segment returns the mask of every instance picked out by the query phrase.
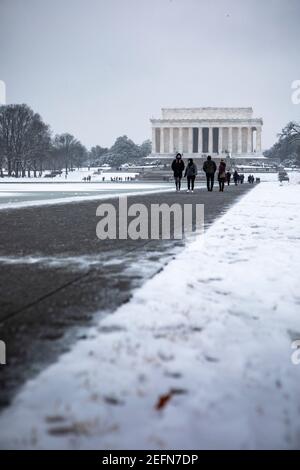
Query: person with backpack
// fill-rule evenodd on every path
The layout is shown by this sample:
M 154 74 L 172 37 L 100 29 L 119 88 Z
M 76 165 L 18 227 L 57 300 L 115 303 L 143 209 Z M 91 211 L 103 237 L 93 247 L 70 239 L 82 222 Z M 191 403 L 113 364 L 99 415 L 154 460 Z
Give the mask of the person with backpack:
M 183 173 L 185 167 L 184 163 L 182 159 L 182 155 L 179 153 L 177 153 L 176 157 L 173 161 L 172 163 L 172 167 L 171 167 L 173 171 L 176 189 L 176 191 L 180 191 L 181 187 L 181 181 Z
M 206 161 L 205 161 L 203 166 L 203 170 L 205 173 L 206 174 L 207 186 L 208 191 L 213 191 L 214 181 L 214 176 L 217 169 L 216 164 L 212 159 L 211 156 L 208 156 Z
M 222 192 L 224 191 L 224 188 L 226 176 L 226 164 L 224 160 L 222 158 L 219 165 L 218 173 L 219 191 Z
M 193 192 L 194 190 L 194 186 L 195 180 L 197 173 L 197 167 L 194 163 L 192 158 L 191 158 L 189 159 L 188 160 L 188 164 L 186 168 L 184 176 L 187 177 L 187 188 L 188 186 L 187 192 Z

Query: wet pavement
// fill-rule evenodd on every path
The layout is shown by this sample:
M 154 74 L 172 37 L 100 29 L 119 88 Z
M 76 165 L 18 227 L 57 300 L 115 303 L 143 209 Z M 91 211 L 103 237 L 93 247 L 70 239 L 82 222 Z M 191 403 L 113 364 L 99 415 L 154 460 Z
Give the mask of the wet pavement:
M 99 220 L 96 216 L 96 210 L 100 202 L 94 200 L 63 204 L 1 211 L 0 240 L 0 339 L 5 341 L 7 350 L 7 364 L 0 367 L 0 406 L 6 406 L 19 387 L 26 380 L 54 361 L 63 352 L 69 349 L 77 338 L 84 338 L 87 328 L 104 315 L 110 314 L 120 305 L 129 300 L 133 290 L 155 274 L 184 246 L 185 240 L 99 240 L 96 235 L 96 225 Z M 193 194 L 183 192 L 179 194 L 173 192 L 128 196 L 128 204 L 143 203 L 149 208 L 150 204 L 204 204 L 206 227 L 220 216 L 240 197 L 252 187 L 245 185 L 227 188 L 224 193 L 215 192 L 209 193 L 201 188 Z M 107 199 L 105 203 L 111 202 L 117 206 L 117 199 Z

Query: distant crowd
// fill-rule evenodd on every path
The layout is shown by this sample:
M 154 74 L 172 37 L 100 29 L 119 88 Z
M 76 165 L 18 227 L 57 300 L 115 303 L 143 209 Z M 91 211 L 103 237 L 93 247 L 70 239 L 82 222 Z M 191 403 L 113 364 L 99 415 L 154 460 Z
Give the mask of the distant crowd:
M 230 185 L 232 178 L 235 185 L 244 184 L 245 174 L 238 174 L 236 169 L 233 174 L 228 170 L 226 168 L 226 163 L 222 158 L 217 168 L 217 164 L 213 161 L 211 156 L 208 156 L 203 165 L 203 170 L 206 176 L 207 186 L 207 191 L 213 191 L 216 173 L 217 173 L 217 179 L 219 186 L 219 191 L 223 193 L 225 184 Z M 193 192 L 196 178 L 198 171 L 197 167 L 192 158 L 189 158 L 186 167 L 180 153 L 178 153 L 172 163 L 172 169 L 174 176 L 176 191 L 181 191 L 181 181 L 183 177 L 187 177 L 187 192 Z M 248 183 L 254 184 L 255 179 L 253 175 L 248 175 Z

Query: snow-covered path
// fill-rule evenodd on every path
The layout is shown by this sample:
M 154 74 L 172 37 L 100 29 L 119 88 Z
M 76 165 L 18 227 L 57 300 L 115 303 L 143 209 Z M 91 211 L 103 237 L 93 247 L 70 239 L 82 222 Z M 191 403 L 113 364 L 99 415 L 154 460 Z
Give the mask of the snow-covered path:
M 161 448 L 175 449 L 226 448 L 248 449 L 265 448 L 300 448 L 300 366 L 292 363 L 292 341 L 300 338 L 299 256 L 300 252 L 300 186 L 298 173 L 290 184 L 280 186 L 277 182 L 261 183 L 234 206 L 206 232 L 205 236 L 190 243 L 178 257 L 134 294 L 132 300 L 107 317 L 68 353 L 23 388 L 12 405 L 0 417 L 0 440 L 2 448 L 92 448 L 96 449 Z

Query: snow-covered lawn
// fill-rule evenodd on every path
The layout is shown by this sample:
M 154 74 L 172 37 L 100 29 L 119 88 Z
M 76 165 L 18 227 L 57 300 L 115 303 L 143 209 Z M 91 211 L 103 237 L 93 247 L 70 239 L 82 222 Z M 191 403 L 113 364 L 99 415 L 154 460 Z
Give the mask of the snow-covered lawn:
M 98 167 L 94 167 L 89 169 L 87 168 L 76 169 L 68 172 L 67 178 L 65 178 L 65 172 L 63 169 L 63 173 L 52 178 L 46 176 L 52 172 L 50 171 L 43 171 L 42 176 L 33 177 L 33 173 L 31 171 L 31 177 L 26 176 L 17 178 L 13 177 L 5 177 L 4 179 L 0 179 L 0 182 L 35 183 L 39 182 L 43 183 L 56 182 L 54 183 L 75 182 L 82 182 L 85 177 L 91 176 L 92 182 L 103 182 L 103 177 L 105 181 L 110 182 L 112 178 L 116 178 L 116 177 L 124 179 L 126 177 L 134 178 L 140 174 L 138 172 L 134 172 L 126 171 L 118 172 L 110 170 L 101 171 L 100 174 L 94 174 L 98 169 Z
M 162 271 L 135 292 L 131 301 L 103 319 L 90 333 L 88 339 L 80 341 L 73 349 L 23 388 L 12 405 L 0 417 L 1 446 L 16 448 L 102 448 L 201 449 L 222 448 L 253 449 L 260 448 L 289 449 L 300 448 L 300 367 L 291 363 L 292 341 L 300 338 L 299 256 L 300 252 L 300 174 L 293 176 L 291 184 L 263 183 L 247 194 L 208 230 L 204 237 L 195 239 Z
M 138 177 L 139 173 L 119 172 L 103 172 L 99 175 L 94 175 L 93 173 L 97 168 L 92 168 L 91 170 L 83 169 L 77 170 L 73 172 L 70 172 L 66 180 L 64 174 L 51 178 L 39 177 L 35 178 L 31 177 L 32 178 L 24 177 L 25 178 L 6 177 L 2 179 L 0 177 L 0 188 L 2 183 L 9 183 L 19 185 L 25 182 L 27 187 L 31 182 L 34 188 L 37 184 L 44 186 L 52 185 L 50 187 L 55 185 L 60 191 L 62 186 L 60 185 L 68 186 L 72 183 L 76 183 L 76 188 L 78 183 L 81 183 L 86 188 L 93 185 L 101 183 L 110 184 L 110 183 L 117 184 L 122 184 L 122 186 L 132 183 L 131 181 L 113 182 L 112 183 L 111 178 L 126 177 Z M 259 178 L 263 181 L 277 181 L 278 177 L 278 173 L 265 173 L 252 173 L 255 177 Z M 91 182 L 84 182 L 83 178 L 91 175 Z M 246 181 L 251 171 L 247 173 L 244 172 Z M 200 170 L 199 176 L 203 176 Z M 104 177 L 106 181 L 102 181 Z M 47 175 L 47 172 L 43 173 Z
M 174 185 L 173 182 L 168 183 L 164 182 L 151 183 L 135 181 L 135 182 L 126 181 L 120 182 L 104 182 L 97 176 L 93 177 L 92 183 L 82 182 L 82 175 L 87 173 L 88 169 L 83 169 L 78 171 L 71 173 L 74 177 L 72 181 L 66 181 L 61 177 L 57 177 L 51 180 L 40 178 L 8 178 L 0 179 L 0 209 L 14 208 L 18 208 L 41 205 L 68 203 L 85 200 L 104 199 L 113 195 L 117 196 L 121 194 L 125 195 L 161 191 L 173 189 Z M 258 173 L 254 176 L 261 179 L 262 182 L 278 181 L 278 177 L 277 173 Z M 204 187 L 205 183 L 196 179 L 196 188 Z M 183 186 L 185 189 L 186 180 L 184 180 Z M 291 173 L 296 176 L 300 173 Z M 94 180 L 98 177 L 99 181 Z

